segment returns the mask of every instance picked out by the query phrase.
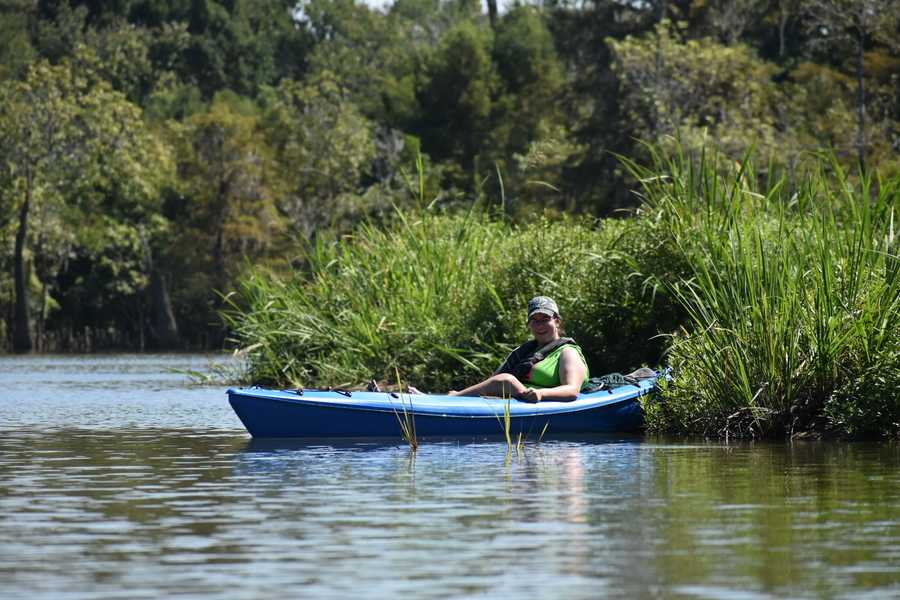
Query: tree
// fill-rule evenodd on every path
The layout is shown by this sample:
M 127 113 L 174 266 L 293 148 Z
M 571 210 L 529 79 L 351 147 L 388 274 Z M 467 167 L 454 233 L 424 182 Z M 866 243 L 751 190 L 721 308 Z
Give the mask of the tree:
M 206 99 L 212 98 L 216 92 L 226 88 L 246 96 L 255 97 L 262 86 L 274 84 L 283 74 L 278 72 L 278 67 L 284 70 L 303 69 L 308 40 L 304 31 L 296 27 L 294 21 L 295 3 L 279 0 L 235 0 L 219 2 L 212 0 L 192 0 L 188 28 L 191 37 L 180 64 L 180 75 L 186 79 L 193 79 L 202 91 Z
M 33 18 L 33 3 L 28 0 L 5 0 L 0 3 L 0 82 L 4 79 L 18 76 L 34 58 L 36 54 L 31 42 L 29 30 L 30 23 Z
M 165 214 L 174 224 L 175 232 L 167 250 L 163 250 L 164 261 L 178 283 L 175 301 L 183 316 L 197 322 L 197 327 L 215 343 L 221 342 L 221 329 L 210 332 L 207 327 L 216 320 L 215 311 L 222 305 L 215 295 L 228 293 L 245 261 L 258 259 L 266 254 L 272 242 L 283 230 L 282 220 L 275 206 L 272 154 L 261 127 L 259 107 L 252 100 L 230 92 L 219 92 L 205 111 L 192 115 L 182 125 L 175 125 L 178 140 L 177 147 L 178 190 L 166 203 Z
M 713 0 L 709 5 L 709 21 L 721 41 L 726 45 L 731 46 L 739 42 L 745 31 L 754 26 L 768 6 L 770 0 Z
M 43 216 L 54 212 L 63 222 L 78 223 L 81 215 L 91 212 L 105 189 L 115 185 L 124 196 L 153 198 L 160 173 L 161 150 L 142 125 L 139 109 L 90 73 L 76 73 L 67 60 L 56 67 L 43 62 L 32 65 L 23 81 L 8 81 L 0 85 L 0 177 L 9 193 L 10 208 L 18 214 L 14 254 L 15 307 L 13 349 L 24 353 L 32 349 L 26 256 L 30 229 L 29 219 L 34 208 Z
M 265 122 L 266 135 L 281 168 L 280 180 L 284 186 L 279 205 L 282 212 L 289 217 L 293 230 L 310 239 L 319 228 L 333 223 L 341 215 L 338 200 L 342 195 L 360 190 L 362 178 L 374 158 L 375 150 L 371 124 L 347 98 L 345 90 L 330 73 L 321 73 L 305 83 L 285 80 L 268 94 Z
M 416 92 L 423 112 L 418 128 L 425 152 L 439 160 L 452 159 L 465 170 L 471 169 L 477 156 L 484 147 L 489 129 L 493 95 L 499 82 L 491 56 L 491 32 L 479 28 L 471 22 L 464 22 L 447 33 L 439 48 L 430 58 Z
M 496 0 L 485 0 L 488 8 L 489 21 L 492 29 L 496 28 L 498 17 L 498 9 Z
M 480 16 L 480 4 L 476 2 L 452 0 L 395 0 L 391 5 L 388 14 L 396 28 L 403 30 L 406 38 L 416 46 L 433 50 L 450 30 L 463 21 L 477 21 Z
M 825 44 L 835 49 L 851 48 L 854 58 L 857 91 L 856 106 L 857 129 L 856 136 L 857 158 L 861 169 L 865 170 L 868 144 L 867 125 L 866 63 L 865 54 L 867 46 L 873 38 L 881 39 L 889 43 L 896 43 L 897 27 L 900 20 L 900 4 L 895 0 L 811 0 L 807 5 L 807 22 L 812 31 L 817 35 L 816 42 Z
M 738 158 L 753 145 L 784 156 L 792 154 L 783 137 L 784 123 L 779 121 L 780 91 L 772 80 L 776 67 L 761 60 L 746 45 L 724 46 L 709 39 L 681 41 L 669 22 L 663 21 L 651 35 L 609 42 L 616 58 L 614 68 L 620 79 L 631 132 L 635 137 L 656 142 L 668 135 L 679 135 L 686 146 L 700 145 L 708 134 L 726 154 Z
M 160 85 L 160 80 L 168 80 L 177 66 L 177 60 L 172 56 L 188 47 L 189 37 L 184 26 L 167 24 L 153 29 L 132 25 L 122 20 L 114 20 L 110 25 L 101 29 L 89 28 L 84 37 L 86 45 L 92 49 L 93 64 L 83 66 L 96 72 L 134 103 L 144 107 L 148 96 Z
M 572 143 L 562 103 L 565 86 L 564 67 L 558 57 L 552 35 L 547 27 L 545 15 L 534 7 L 519 6 L 506 13 L 496 25 L 493 52 L 499 83 L 491 114 L 490 147 L 484 151 L 498 167 L 515 166 L 519 172 L 513 177 L 506 177 L 503 193 L 508 211 L 516 201 L 525 199 L 545 205 L 553 201 L 558 204 L 566 198 L 560 194 L 561 172 L 566 164 L 570 164 L 581 148 Z M 541 182 L 530 184 L 529 180 Z
M 787 42 L 787 33 L 788 27 L 792 21 L 796 20 L 801 13 L 804 0 L 776 0 L 776 5 L 774 13 L 774 18 L 777 23 L 778 35 L 778 56 L 779 60 L 783 60 L 786 56 Z
M 541 123 L 556 124 L 563 120 L 560 99 L 564 85 L 564 69 L 557 56 L 552 36 L 547 28 L 542 15 L 535 8 L 522 6 L 513 9 L 504 16 L 497 26 L 493 47 L 493 56 L 505 99 L 503 113 L 495 117 L 495 128 L 500 127 L 508 131 L 499 150 L 504 157 L 509 157 L 512 153 L 524 151 L 529 143 L 537 139 Z
M 73 56 L 74 52 L 83 42 L 87 25 L 88 9 L 83 6 L 73 6 L 67 1 L 51 1 L 38 1 L 37 18 L 34 27 L 33 42 L 39 56 L 55 64 L 67 57 Z
M 305 78 L 327 77 L 339 82 L 346 99 L 353 103 L 367 118 L 380 121 L 389 127 L 408 127 L 418 113 L 414 91 L 414 80 L 417 66 L 432 49 L 435 39 L 439 39 L 446 25 L 439 10 L 428 3 L 409 0 L 394 4 L 386 14 L 354 1 L 312 0 L 304 6 L 303 26 L 317 42 L 309 57 L 309 72 Z
M 55 308 L 47 317 L 47 331 L 54 333 L 56 347 L 62 350 L 114 347 L 162 348 L 178 346 L 178 328 L 170 312 L 166 315 L 165 289 L 157 287 L 160 271 L 154 267 L 149 239 L 161 235 L 159 230 L 169 225 L 159 216 L 155 202 L 130 214 L 136 207 L 112 199 L 101 210 L 85 215 L 80 227 L 73 231 L 67 243 L 57 246 L 65 252 L 65 258 L 50 279 L 48 301 L 54 302 Z
M 623 124 L 619 79 L 613 71 L 613 53 L 606 39 L 623 39 L 629 35 L 640 35 L 653 27 L 663 14 L 676 12 L 678 3 L 668 0 L 654 0 L 647 2 L 619 2 L 600 0 L 549 0 L 543 3 L 548 15 L 548 27 L 553 34 L 556 50 L 565 67 L 566 83 L 561 101 L 561 110 L 566 116 L 567 126 L 582 151 L 567 162 L 564 180 L 567 193 L 575 197 L 580 208 L 589 208 L 597 212 L 606 212 L 634 202 L 619 174 L 619 164 L 614 153 L 631 155 L 634 145 L 631 132 Z

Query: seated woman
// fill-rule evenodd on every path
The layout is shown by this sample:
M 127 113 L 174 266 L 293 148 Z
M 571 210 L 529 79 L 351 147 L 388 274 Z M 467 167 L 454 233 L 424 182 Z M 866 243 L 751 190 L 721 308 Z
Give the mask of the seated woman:
M 557 305 L 550 297 L 538 296 L 528 302 L 527 323 L 534 338 L 513 351 L 490 378 L 459 391 L 451 391 L 448 395 L 461 396 L 505 396 L 531 402 L 546 400 L 567 401 L 574 400 L 589 377 L 587 364 L 580 348 L 571 338 L 561 337 L 561 320 Z

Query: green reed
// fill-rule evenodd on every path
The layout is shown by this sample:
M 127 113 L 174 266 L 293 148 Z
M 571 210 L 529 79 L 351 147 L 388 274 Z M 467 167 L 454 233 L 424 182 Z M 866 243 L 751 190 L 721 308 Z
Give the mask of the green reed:
M 570 219 L 551 221 L 541 218 L 522 226 L 494 220 L 476 210 L 451 216 L 427 210 L 419 212 L 397 212 L 393 223 L 383 228 L 363 224 L 351 235 L 335 238 L 323 234 L 302 255 L 306 268 L 286 279 L 256 267 L 249 270 L 226 318 L 239 348 L 247 348 L 248 380 L 276 385 L 355 386 L 374 378 L 386 380 L 399 367 L 413 386 L 444 390 L 469 383 L 494 370 L 510 349 L 528 337 L 523 310 L 529 298 L 540 293 L 554 296 L 564 309 L 567 331 L 578 338 L 586 352 L 608 371 L 658 358 L 662 348 L 654 323 L 661 303 L 643 290 L 642 282 L 629 276 L 635 271 L 630 255 L 650 243 L 637 222 L 612 220 L 599 229 L 591 221 Z
M 434 217 L 414 221 L 398 211 L 394 230 L 386 231 L 365 224 L 353 236 L 319 241 L 307 252 L 309 271 L 287 281 L 258 270 L 251 272 L 243 288 L 244 300 L 250 308 L 231 313 L 231 321 L 242 344 L 260 344 L 251 356 L 251 375 L 264 380 L 355 383 L 382 376 L 398 367 L 416 377 L 416 386 L 423 382 L 421 369 L 406 369 L 411 365 L 447 365 L 479 372 L 482 368 L 478 353 L 456 345 L 474 302 L 491 289 L 485 266 L 491 264 L 491 251 L 500 241 L 500 225 L 469 220 Z
M 504 397 L 503 412 L 502 416 L 497 415 L 497 418 L 506 441 L 507 445 L 507 460 L 511 457 L 513 446 L 511 427 L 512 422 L 511 413 L 511 397 L 507 396 Z M 516 445 L 517 453 L 518 455 L 518 445 Z
M 504 434 L 507 446 L 507 451 L 506 456 L 508 461 L 511 457 L 514 449 L 517 457 L 522 456 L 525 451 L 525 447 L 526 437 L 523 431 L 520 430 L 515 437 L 515 442 L 513 439 L 512 430 L 511 403 L 513 399 L 509 395 L 504 395 L 503 415 L 496 415 L 502 432 Z
M 641 182 L 647 211 L 659 222 L 689 269 L 686 277 L 666 282 L 670 295 L 684 308 L 689 320 L 673 338 L 669 359 L 677 378 L 664 389 L 664 401 L 647 406 L 651 429 L 715 435 L 769 435 L 827 428 L 850 433 L 876 433 L 890 431 L 900 416 L 900 400 L 878 401 L 883 418 L 857 418 L 869 400 L 841 393 L 849 385 L 855 385 L 876 365 L 900 364 L 900 281 L 893 225 L 899 180 L 884 181 L 865 176 L 853 181 L 834 162 L 823 160 L 819 169 L 796 183 L 768 172 L 766 178 L 753 171 L 752 160 L 726 164 L 709 155 L 664 157 L 656 153 L 653 170 L 628 165 Z M 900 383 L 897 375 L 886 387 Z M 900 386 L 892 395 L 900 398 Z
M 507 445 L 507 457 L 511 456 L 513 449 L 518 457 L 524 454 L 526 442 L 530 434 L 520 429 L 515 436 L 515 442 L 513 441 L 512 428 L 513 420 L 511 414 L 511 405 L 513 398 L 504 392 L 503 401 L 503 413 L 496 415 L 501 431 L 505 438 Z M 549 419 L 544 425 L 536 440 L 539 444 L 543 439 L 549 427 Z
M 640 185 L 643 203 L 632 217 L 600 221 L 537 218 L 521 226 L 493 219 L 479 209 L 450 215 L 430 208 L 401 212 L 384 228 L 362 223 L 353 234 L 337 238 L 323 233 L 301 256 L 302 269 L 287 279 L 258 268 L 250 268 L 226 318 L 247 359 L 249 381 L 282 385 L 357 385 L 401 369 L 415 386 L 441 390 L 468 384 L 492 371 L 510 349 L 528 336 L 521 307 L 536 293 L 554 296 L 563 308 L 567 334 L 579 339 L 593 373 L 624 371 L 644 363 L 658 364 L 664 343 L 677 378 L 664 388 L 663 401 L 646 405 L 650 430 L 719 436 L 778 435 L 812 429 L 861 434 L 900 432 L 900 280 L 895 225 L 899 180 L 850 176 L 825 157 L 817 170 L 802 175 L 778 173 L 769 165 L 757 172 L 751 159 L 734 163 L 709 154 L 664 156 L 650 148 L 654 161 L 649 169 L 623 159 Z
M 394 413 L 400 427 L 402 437 L 408 444 L 412 452 L 417 451 L 419 444 L 418 438 L 416 432 L 415 415 L 413 411 L 413 404 L 407 389 L 408 409 L 407 406 L 407 401 L 404 400 L 403 385 L 399 374 L 399 370 L 395 370 L 398 391 L 401 407 L 400 411 L 393 407 Z
M 511 450 L 513 446 L 511 432 L 511 425 L 512 421 L 511 416 L 511 398 L 509 397 L 504 398 L 503 413 L 502 418 L 498 416 L 498 420 L 500 420 L 500 424 L 506 440 L 508 450 Z

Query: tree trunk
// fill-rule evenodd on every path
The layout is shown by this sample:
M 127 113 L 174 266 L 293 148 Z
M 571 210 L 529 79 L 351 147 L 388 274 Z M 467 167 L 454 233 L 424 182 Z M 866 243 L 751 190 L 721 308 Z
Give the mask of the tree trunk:
M 32 351 L 33 345 L 29 329 L 30 319 L 27 292 L 27 280 L 24 259 L 24 252 L 27 234 L 29 212 L 32 193 L 32 182 L 29 174 L 26 186 L 26 197 L 20 210 L 19 223 L 15 239 L 14 258 L 14 277 L 15 299 L 13 352 L 26 353 Z
M 33 335 L 34 350 L 39 353 L 47 351 L 45 335 L 45 318 L 47 303 L 47 263 L 46 256 L 44 252 L 44 235 L 38 235 L 36 242 L 32 247 L 32 257 L 31 264 L 32 272 L 37 278 L 40 285 L 40 294 L 38 304 L 38 311 L 35 317 L 35 331 Z M 44 222 L 45 214 L 40 215 L 39 223 Z M 46 202 L 41 206 L 46 211 Z
M 224 281 L 224 218 L 221 218 L 217 224 L 212 252 L 213 264 L 213 271 L 217 286 L 221 287 Z
M 860 169 L 864 172 L 866 167 L 866 119 L 865 96 L 865 76 L 864 53 L 864 35 L 861 26 L 858 30 L 857 47 L 857 72 L 858 94 L 858 105 L 857 109 L 858 117 L 857 146 Z
M 786 42 L 785 38 L 788 19 L 787 13 L 782 9 L 779 20 L 779 58 L 784 59 L 786 48 Z
M 145 316 L 143 308 L 143 299 L 138 299 L 138 326 L 139 348 L 140 352 L 144 352 L 146 348 L 145 335 Z
M 489 19 L 490 25 L 492 30 L 496 30 L 496 24 L 498 13 L 497 0 L 486 0 L 488 9 Z
M 216 216 L 215 235 L 212 251 L 213 265 L 213 272 L 215 284 L 220 291 L 224 286 L 225 277 L 224 254 L 224 231 L 228 219 L 229 203 L 229 192 L 230 184 L 224 176 L 220 181 L 218 187 L 218 196 L 222 205 Z
M 161 349 L 174 349 L 180 347 L 180 342 L 177 324 L 171 304 L 167 281 L 155 264 L 151 248 L 143 229 L 141 229 L 141 239 L 144 249 L 144 269 L 150 276 L 148 288 L 148 302 L 146 306 L 149 314 L 145 315 L 145 304 L 141 299 L 138 304 L 140 345 L 142 352 L 145 348 L 145 316 L 148 320 L 151 347 Z
M 666 98 L 662 93 L 662 60 L 661 43 L 659 34 L 657 31 L 656 41 L 654 67 L 654 79 L 655 97 L 651 105 L 651 113 L 653 138 L 655 142 L 659 141 L 661 128 L 660 123 L 661 118 L 656 100 L 660 98 Z M 667 8 L 665 0 L 661 0 L 657 7 L 657 24 L 662 23 L 666 16 L 666 12 Z M 669 113 L 668 101 L 666 99 L 666 112 Z
M 41 278 L 41 295 L 36 324 L 35 345 L 38 352 L 43 352 L 47 351 L 47 347 L 45 327 L 46 326 L 45 317 L 47 302 L 47 286 L 40 273 L 38 273 L 38 277 Z
M 166 281 L 158 269 L 154 268 L 151 272 L 149 288 L 150 295 L 151 325 L 151 331 L 153 346 L 159 349 L 170 349 L 177 348 L 180 344 L 177 325 L 172 308 Z

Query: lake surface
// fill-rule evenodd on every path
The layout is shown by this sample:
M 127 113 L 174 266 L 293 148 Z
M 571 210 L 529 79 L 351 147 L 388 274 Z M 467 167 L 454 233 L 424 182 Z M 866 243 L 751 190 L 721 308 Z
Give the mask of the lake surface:
M 0 598 L 157 598 L 170 596 L 248 598 L 471 598 L 843 598 L 900 598 L 900 445 L 838 443 L 749 444 L 689 443 L 616 436 L 583 440 L 546 440 L 508 457 L 505 444 L 494 441 L 424 442 L 415 455 L 399 439 L 353 443 L 253 443 L 227 404 L 223 388 L 193 387 L 172 368 L 205 370 L 208 359 L 189 355 L 0 357 Z

